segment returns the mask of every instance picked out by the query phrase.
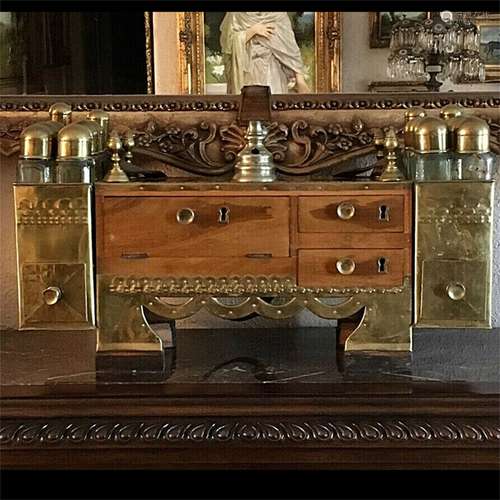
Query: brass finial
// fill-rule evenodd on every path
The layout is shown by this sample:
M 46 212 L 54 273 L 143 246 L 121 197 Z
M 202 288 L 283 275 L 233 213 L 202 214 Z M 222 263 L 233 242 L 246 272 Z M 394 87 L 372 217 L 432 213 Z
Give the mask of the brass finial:
M 394 128 L 390 127 L 385 136 L 384 145 L 387 152 L 386 157 L 386 165 L 382 173 L 378 176 L 377 180 L 384 182 L 392 182 L 404 180 L 404 177 L 397 165 L 397 157 L 396 150 L 398 146 L 398 139 Z
M 62 102 L 56 102 L 50 106 L 49 111 L 50 120 L 62 123 L 64 125 L 68 125 L 71 121 L 72 110 L 70 105 L 66 103 Z
M 123 144 L 123 148 L 125 151 L 124 158 L 126 163 L 130 165 L 132 164 L 133 155 L 132 150 L 135 146 L 135 142 L 133 130 L 128 129 L 124 137 Z
M 112 152 L 111 160 L 112 162 L 112 168 L 104 178 L 104 182 L 129 182 L 129 179 L 127 175 L 122 169 L 120 165 L 120 155 L 119 153 L 122 148 L 122 142 L 117 132 L 113 131 L 110 135 L 108 142 L 108 147 Z

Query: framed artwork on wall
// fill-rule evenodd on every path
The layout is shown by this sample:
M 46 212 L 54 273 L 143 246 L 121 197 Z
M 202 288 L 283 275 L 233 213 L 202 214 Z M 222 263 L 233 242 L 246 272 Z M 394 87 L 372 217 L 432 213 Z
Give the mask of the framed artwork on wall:
M 341 19 L 338 12 L 178 12 L 177 17 L 177 26 L 180 45 L 179 60 L 182 92 L 189 94 L 237 94 L 242 85 L 253 84 L 270 85 L 273 93 L 340 92 L 341 72 L 341 52 L 340 41 Z
M 385 48 L 389 47 L 391 33 L 392 27 L 396 22 L 400 21 L 404 18 L 414 20 L 423 20 L 429 16 L 429 12 L 369 12 L 370 32 L 370 48 Z
M 485 64 L 486 76 L 486 80 L 500 80 L 500 15 L 496 14 L 496 15 L 491 14 L 487 16 L 474 17 L 474 21 L 479 29 L 480 45 L 480 52 Z

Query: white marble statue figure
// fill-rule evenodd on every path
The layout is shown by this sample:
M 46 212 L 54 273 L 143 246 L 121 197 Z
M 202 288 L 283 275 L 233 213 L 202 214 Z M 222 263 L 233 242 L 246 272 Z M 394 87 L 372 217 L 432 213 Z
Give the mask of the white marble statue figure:
M 286 12 L 227 12 L 220 26 L 221 35 L 220 40 L 225 66 L 225 72 L 227 83 L 227 93 L 232 94 L 239 94 L 241 89 L 245 85 L 269 85 L 272 93 L 279 94 L 290 93 L 290 85 L 293 85 L 292 91 L 303 93 L 311 92 L 304 78 L 305 70 L 300 51 L 294 34 L 289 16 Z

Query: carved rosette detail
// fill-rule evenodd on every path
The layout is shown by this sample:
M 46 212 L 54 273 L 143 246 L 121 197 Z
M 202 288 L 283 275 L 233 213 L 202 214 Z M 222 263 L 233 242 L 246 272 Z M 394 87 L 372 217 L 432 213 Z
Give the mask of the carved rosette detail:
M 24 422 L 4 422 L 0 430 L 0 443 L 4 449 L 24 447 L 51 447 L 59 445 L 87 446 L 91 444 L 110 446 L 152 444 L 159 446 L 178 443 L 183 444 L 232 443 L 285 444 L 291 442 L 304 445 L 317 444 L 365 446 L 370 443 L 378 443 L 393 446 L 431 446 L 437 444 L 455 446 L 473 445 L 478 446 L 497 446 L 500 442 L 500 426 L 496 423 L 478 423 L 467 420 L 450 420 L 440 419 L 424 420 L 403 418 L 382 420 L 373 418 L 361 419 L 333 419 L 325 418 L 308 421 L 300 420 L 257 420 L 239 421 L 235 419 L 224 419 L 212 420 L 176 419 L 167 421 L 151 419 L 146 420 L 116 420 L 92 419 L 63 421 L 36 420 Z

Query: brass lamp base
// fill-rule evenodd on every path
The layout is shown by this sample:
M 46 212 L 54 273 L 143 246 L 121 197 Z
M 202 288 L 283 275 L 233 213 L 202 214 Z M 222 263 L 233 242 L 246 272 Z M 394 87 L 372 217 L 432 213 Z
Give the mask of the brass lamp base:
M 246 137 L 246 144 L 244 148 L 238 155 L 238 160 L 235 166 L 235 173 L 232 180 L 239 182 L 272 182 L 276 180 L 276 172 L 271 152 L 265 147 L 264 142 L 267 135 L 267 131 L 260 121 L 256 120 L 249 121 Z

